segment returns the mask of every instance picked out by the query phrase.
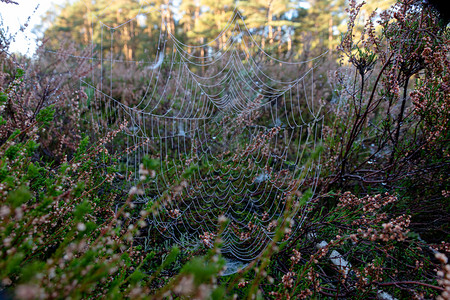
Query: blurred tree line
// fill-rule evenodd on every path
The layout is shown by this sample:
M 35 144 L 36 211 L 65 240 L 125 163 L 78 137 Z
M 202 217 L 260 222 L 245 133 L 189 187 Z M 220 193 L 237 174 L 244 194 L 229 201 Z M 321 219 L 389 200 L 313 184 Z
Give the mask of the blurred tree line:
M 224 30 L 234 17 L 243 31 L 242 19 L 256 42 L 266 51 L 280 58 L 288 59 L 296 56 L 303 52 L 305 48 L 314 49 L 318 54 L 328 50 L 332 51 L 339 42 L 340 32 L 345 30 L 345 18 L 346 0 L 305 0 L 301 1 L 289 0 L 226 0 L 222 1 L 206 0 L 154 0 L 150 1 L 128 0 L 76 0 L 60 6 L 45 16 L 44 22 L 51 25 L 45 30 L 46 48 L 59 49 L 62 42 L 69 40 L 81 46 L 93 45 L 98 49 L 104 49 L 111 41 L 113 31 L 114 44 L 110 50 L 117 57 L 121 57 L 126 60 L 144 60 L 149 58 L 148 52 L 161 44 L 161 33 L 172 35 L 184 44 L 200 46 L 215 41 L 206 46 L 186 49 L 193 55 L 204 57 L 211 46 L 215 50 L 225 47 L 231 30 Z M 369 3 L 368 8 L 385 8 L 394 1 L 386 0 Z

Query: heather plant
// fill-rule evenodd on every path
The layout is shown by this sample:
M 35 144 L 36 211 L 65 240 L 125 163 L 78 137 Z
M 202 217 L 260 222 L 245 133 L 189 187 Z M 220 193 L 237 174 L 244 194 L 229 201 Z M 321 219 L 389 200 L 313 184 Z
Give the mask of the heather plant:
M 138 239 L 147 227 L 146 219 L 149 214 L 159 213 L 158 203 L 149 203 L 137 211 L 137 218 L 130 218 L 136 215 L 136 208 L 132 200 L 142 192 L 141 184 L 130 188 L 116 168 L 120 153 L 109 153 L 108 146 L 117 135 L 126 128 L 124 124 L 95 141 L 91 141 L 89 136 L 79 137 L 72 148 L 59 148 L 59 160 L 45 148 L 55 149 L 55 145 L 45 143 L 49 131 L 65 118 L 65 114 L 57 114 L 57 108 L 64 111 L 66 102 L 56 103 L 53 94 L 38 108 L 23 100 L 23 93 L 28 96 L 26 83 L 33 82 L 23 69 L 15 69 L 13 75 L 7 73 L 4 77 L 14 76 L 15 80 L 6 80 L 1 90 L 1 171 L 0 175 L 1 199 L 0 210 L 1 224 L 0 238 L 2 242 L 0 266 L 2 291 L 19 299 L 39 299 L 69 297 L 74 298 L 84 298 L 90 295 L 95 297 L 120 298 L 126 297 L 141 298 L 151 294 L 156 298 L 163 298 L 170 294 L 181 295 L 196 295 L 201 298 L 212 296 L 221 299 L 225 289 L 217 286 L 217 277 L 223 266 L 219 251 L 220 239 L 215 239 L 213 249 L 204 248 L 185 264 L 188 255 L 184 253 L 181 258 L 178 248 L 160 248 L 156 245 L 151 245 L 144 250 Z M 142 182 L 154 175 L 157 162 L 144 157 L 140 172 Z M 173 196 L 183 183 L 178 184 L 167 195 Z M 171 281 L 166 274 L 181 273 Z M 79 122 L 80 114 L 75 114 L 73 122 Z M 38 110 L 35 116 L 31 117 L 29 111 Z M 180 260 L 184 265 L 181 269 Z
M 435 282 L 436 274 L 434 270 L 438 265 L 434 259 L 434 255 L 427 245 L 415 239 L 409 230 L 410 216 L 405 215 L 395 216 L 388 212 L 399 202 L 397 197 L 387 194 L 382 195 L 359 197 L 348 192 L 338 195 L 327 195 L 326 199 L 337 197 L 338 207 L 327 212 L 323 211 L 322 199 L 317 199 L 302 231 L 292 240 L 283 245 L 272 254 L 266 276 L 262 283 L 263 298 L 286 299 L 294 298 L 305 299 L 316 297 L 324 299 L 338 297 L 356 299 L 366 299 L 370 297 L 395 297 L 399 299 L 414 298 L 421 299 L 435 296 L 444 290 Z M 253 279 L 246 277 L 240 279 L 236 293 L 242 298 L 248 291 Z
M 151 205 L 141 210 L 137 220 L 129 219 L 135 208 L 131 201 L 140 190 L 139 186 L 131 188 L 128 194 L 124 192 L 117 178 L 116 159 L 105 147 L 119 131 L 112 132 L 97 142 L 90 144 L 88 136 L 82 139 L 71 159 L 67 159 L 57 165 L 33 158 L 41 145 L 36 142 L 39 134 L 43 134 L 56 117 L 53 106 L 49 106 L 38 113 L 35 122 L 23 130 L 17 129 L 1 146 L 1 226 L 0 237 L 2 241 L 0 268 L 3 288 L 19 299 L 41 299 L 66 297 L 84 298 L 88 295 L 111 298 L 126 297 L 141 298 L 158 290 L 165 281 L 160 275 L 162 270 L 169 266 L 176 259 L 179 251 L 176 247 L 159 253 L 163 258 L 155 257 L 156 253 L 149 250 L 144 252 L 140 246 L 133 244 L 141 229 L 146 226 L 145 218 L 157 208 Z M 199 293 L 206 288 L 203 284 L 218 273 L 221 267 L 217 259 L 204 271 L 203 259 L 197 259 L 184 267 L 181 273 L 187 273 L 193 289 Z M 144 167 L 154 167 L 150 161 L 144 161 L 142 169 L 143 180 L 151 172 Z M 151 266 L 154 271 L 149 273 L 143 268 Z M 127 200 L 114 211 L 121 199 Z M 175 282 L 168 286 L 177 291 Z M 181 291 L 190 294 L 190 287 Z M 7 101 L 3 93 L 2 100 Z
M 91 69 L 88 64 L 75 64 L 62 54 L 50 60 L 48 55 L 38 49 L 37 59 L 31 61 L 29 58 L 3 55 L 0 63 L 2 70 L 0 77 L 5 108 L 3 114 L 6 122 L 2 128 L 0 137 L 3 141 L 17 129 L 29 131 L 36 122 L 36 118 L 40 111 L 52 105 L 55 117 L 52 122 L 48 122 L 46 129 L 38 135 L 40 146 L 39 151 L 44 152 L 42 157 L 59 161 L 63 160 L 65 155 L 72 155 L 81 139 L 81 125 L 80 118 L 84 113 L 81 103 L 86 98 L 86 94 L 74 88 L 73 83 L 86 74 Z M 90 130 L 84 127 L 85 132 Z
M 440 238 L 444 238 L 446 230 L 443 224 L 448 215 L 445 192 L 448 188 L 448 151 L 448 104 L 446 88 L 448 79 L 448 30 L 439 25 L 438 16 L 432 7 L 413 1 L 400 1 L 388 10 L 380 13 L 377 22 L 375 12 L 367 20 L 359 37 L 355 28 L 358 13 L 364 4 L 350 3 L 348 29 L 344 35 L 340 48 L 342 67 L 329 75 L 334 91 L 333 100 L 328 107 L 333 112 L 324 128 L 328 161 L 324 170 L 324 186 L 334 189 L 351 188 L 358 192 L 363 192 L 391 190 L 400 193 L 399 213 L 410 212 L 414 224 L 425 222 L 427 226 L 414 228 L 417 232 L 431 238 L 434 243 L 440 243 Z
M 445 141 L 448 124 L 448 104 L 445 79 L 448 70 L 448 30 L 443 30 L 438 24 L 438 17 L 431 8 L 414 1 L 400 1 L 390 9 L 380 14 L 379 27 L 375 27 L 375 11 L 368 19 L 358 40 L 355 30 L 355 21 L 363 4 L 350 3 L 348 28 L 340 46 L 340 50 L 343 67 L 331 74 L 336 100 L 331 106 L 336 116 L 333 126 L 340 134 L 330 133 L 330 155 L 335 162 L 334 181 L 349 180 L 363 184 L 379 183 L 390 184 L 407 177 L 409 173 L 428 168 L 431 161 L 419 163 L 425 153 L 441 161 L 443 167 L 446 159 L 432 149 L 438 146 L 440 154 L 449 151 L 443 140 L 433 144 L 434 136 L 438 136 Z M 432 90 L 433 98 L 429 98 Z

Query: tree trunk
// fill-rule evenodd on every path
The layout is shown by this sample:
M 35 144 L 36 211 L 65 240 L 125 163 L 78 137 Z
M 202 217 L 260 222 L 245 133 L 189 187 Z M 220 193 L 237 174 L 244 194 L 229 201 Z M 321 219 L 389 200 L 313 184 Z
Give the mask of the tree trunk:
M 328 38 L 329 54 L 331 54 L 333 49 L 332 43 L 333 39 L 333 21 L 331 16 L 330 15 L 329 26 L 329 33 L 328 31 L 329 35 Z
M 281 56 L 281 52 L 282 40 L 282 35 L 281 26 L 278 26 L 277 29 L 277 33 L 279 41 L 278 48 L 278 53 L 279 57 Z
M 288 46 L 287 44 L 288 49 L 287 47 L 288 55 L 291 51 L 292 49 L 292 41 L 291 36 L 291 32 L 289 29 L 288 38 Z
M 269 33 L 268 31 L 269 44 L 272 45 L 273 41 L 273 29 L 271 23 L 273 15 L 272 11 L 271 6 L 272 3 L 270 1 L 268 8 L 268 27 Z

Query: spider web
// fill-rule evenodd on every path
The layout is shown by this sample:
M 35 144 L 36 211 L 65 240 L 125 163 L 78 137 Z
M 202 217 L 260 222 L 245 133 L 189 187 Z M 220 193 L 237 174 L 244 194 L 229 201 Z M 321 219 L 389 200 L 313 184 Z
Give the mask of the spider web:
M 122 37 L 133 30 L 132 23 L 140 17 L 162 12 L 142 9 L 134 18 L 115 26 L 100 21 L 100 32 L 93 33 L 101 37 L 101 47 L 92 53 L 93 71 L 91 75 L 82 80 L 82 86 L 93 93 L 89 97 L 90 121 L 102 134 L 110 131 L 126 120 L 127 127 L 120 140 L 126 142 L 115 146 L 129 149 L 123 159 L 123 167 L 132 185 L 140 181 L 139 168 L 144 156 L 158 159 L 159 163 L 155 176 L 144 184 L 143 193 L 136 198 L 134 204 L 160 203 L 159 212 L 148 217 L 149 234 L 155 231 L 183 247 L 211 246 L 220 227 L 219 216 L 226 216 L 229 220 L 222 234 L 222 254 L 235 260 L 245 262 L 256 258 L 275 236 L 275 229 L 287 207 L 286 197 L 293 194 L 295 205 L 289 207 L 293 219 L 283 240 L 288 240 L 301 226 L 308 210 L 308 205 L 314 194 L 320 170 L 320 155 L 313 155 L 319 151 L 323 117 L 314 105 L 314 68 L 318 60 L 291 62 L 279 60 L 260 48 L 238 9 L 234 9 L 232 18 L 214 40 L 202 45 L 185 45 L 170 32 L 170 26 L 161 21 L 158 44 L 152 49 L 144 49 L 148 60 L 125 59 L 123 55 L 116 55 L 118 49 L 127 49 L 127 42 Z M 122 83 L 113 77 L 113 72 L 122 74 L 125 82 L 132 72 L 139 72 L 142 79 L 140 91 L 135 99 L 117 96 L 117 89 Z

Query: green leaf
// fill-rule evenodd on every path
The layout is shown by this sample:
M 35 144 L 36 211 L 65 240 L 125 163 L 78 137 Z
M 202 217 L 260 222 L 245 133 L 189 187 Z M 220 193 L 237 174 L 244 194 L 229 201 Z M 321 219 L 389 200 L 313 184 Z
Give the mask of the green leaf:
M 7 201 L 9 203 L 15 208 L 28 201 L 32 198 L 32 195 L 26 186 L 22 186 L 15 190 L 10 192 L 8 196 Z
M 0 104 L 2 104 L 6 102 L 7 102 L 8 98 L 6 94 L 4 92 L 0 92 Z
M 196 257 L 189 261 L 182 269 L 182 273 L 187 274 L 192 274 L 194 277 L 194 282 L 198 287 L 202 283 L 208 282 L 212 277 L 217 276 L 222 267 L 224 263 L 224 259 L 219 259 L 218 263 L 206 261 L 205 257 Z
M 17 273 L 21 270 L 21 266 L 20 265 L 23 260 L 24 256 L 24 254 L 20 252 L 13 255 L 9 256 L 7 262 L 6 260 L 6 265 L 4 269 L 0 271 L 0 275 L 1 274 L 3 278 L 6 277 L 12 273 Z
M 80 204 L 77 206 L 74 212 L 75 220 L 81 220 L 83 217 L 85 215 L 90 212 L 91 212 L 92 208 L 89 202 L 85 200 Z
M 0 169 L 0 182 L 3 182 L 5 180 L 9 173 L 7 167 L 7 166 L 8 165 L 4 164 L 3 165 Z
M 142 159 L 142 163 L 143 163 L 145 168 L 149 170 L 157 170 L 155 169 L 159 168 L 160 164 L 159 160 L 150 158 L 148 156 L 144 156 Z
M 131 267 L 132 263 L 132 261 L 128 254 L 129 253 L 123 253 L 121 257 L 122 262 L 124 262 L 127 267 Z
M 21 281 L 24 282 L 28 282 L 33 279 L 33 277 L 41 271 L 45 269 L 45 262 L 39 261 L 35 261 L 25 266 L 21 269 L 22 276 L 21 277 Z
M 74 160 L 77 161 L 78 161 L 81 156 L 85 153 L 89 145 L 89 138 L 90 137 L 86 136 L 81 140 L 75 155 L 74 156 Z
M 16 71 L 16 78 L 22 78 L 24 76 L 25 72 L 23 69 L 19 68 L 17 68 Z
M 174 262 L 178 255 L 179 255 L 180 251 L 181 250 L 177 247 L 173 247 L 171 251 L 166 258 L 162 264 L 161 267 L 163 269 L 169 265 L 173 262 Z
M 27 176 L 27 178 L 32 179 L 37 177 L 41 174 L 40 173 L 41 168 L 37 166 L 32 162 L 28 165 Z
M 302 195 L 299 200 L 300 207 L 304 207 L 302 206 L 306 205 L 313 195 L 313 191 L 312 193 L 311 189 L 307 189 Z
M 139 270 L 135 270 L 130 276 L 129 280 L 131 284 L 135 284 L 143 280 L 146 276 L 148 276 Z
M 18 143 L 20 144 L 16 144 L 12 145 L 6 149 L 5 154 L 5 156 L 9 158 L 11 160 L 15 159 L 18 153 L 22 146 L 22 144 Z
M 15 129 L 14 131 L 8 139 L 8 141 L 10 141 L 16 138 L 21 132 L 19 129 Z
M 214 290 L 211 295 L 211 299 L 216 300 L 224 299 L 225 297 L 225 288 L 221 286 L 220 286 Z
M 46 126 L 49 125 L 52 120 L 53 120 L 55 111 L 54 109 L 54 105 L 50 105 L 40 110 L 36 117 L 37 122 L 42 123 Z
M 198 171 L 198 166 L 196 165 L 191 165 L 186 169 L 185 169 L 184 173 L 182 175 L 183 178 L 188 179 L 197 169 Z
M 39 146 L 39 144 L 33 140 L 31 140 L 27 143 L 26 148 L 26 153 L 29 158 L 38 148 Z
M 74 190 L 73 191 L 73 196 L 77 198 L 81 196 L 81 195 L 85 189 L 85 183 L 83 182 L 78 182 Z
M 323 152 L 324 148 L 322 145 L 318 145 L 320 146 L 317 146 L 315 150 L 312 154 L 311 158 L 314 160 L 317 160 L 319 158 L 321 153 Z

